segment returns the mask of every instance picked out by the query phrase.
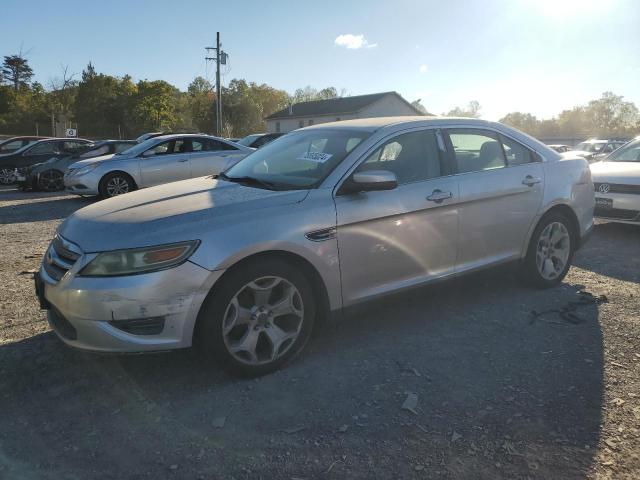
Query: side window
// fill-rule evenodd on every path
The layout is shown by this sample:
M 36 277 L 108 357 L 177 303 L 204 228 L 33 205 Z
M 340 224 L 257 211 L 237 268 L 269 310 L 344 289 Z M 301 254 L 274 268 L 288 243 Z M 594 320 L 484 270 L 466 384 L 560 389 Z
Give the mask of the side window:
M 225 150 L 237 150 L 237 148 L 224 142 L 219 141 L 210 139 L 207 139 L 206 143 L 208 143 L 208 150 L 216 151 Z
M 132 144 L 124 143 L 117 143 L 116 145 L 115 143 L 114 149 L 115 153 L 120 153 L 132 147 L 133 146 Z
M 57 150 L 55 142 L 47 142 L 41 143 L 36 145 L 27 151 L 26 153 L 39 155 L 40 154 L 52 154 L 57 153 Z
M 207 149 L 205 144 L 205 140 L 199 139 L 192 139 L 191 142 L 191 151 L 194 152 L 199 152 L 206 151 Z
M 87 148 L 90 144 L 80 143 L 82 142 L 68 141 L 64 141 L 62 144 L 62 150 L 67 153 L 74 153 Z
M 457 169 L 458 173 L 463 173 L 501 168 L 505 167 L 505 161 L 502 146 L 493 132 L 483 130 L 471 129 L 450 129 L 448 132 L 457 165 Z
M 17 140 L 8 143 L 0 147 L 0 152 L 10 151 L 14 151 L 22 147 L 23 146 L 28 144 L 28 142 L 24 142 L 21 140 Z
M 500 134 L 500 137 L 506 158 L 507 164 L 508 166 L 512 166 L 532 163 L 537 161 L 537 157 L 533 153 L 533 152 L 526 147 L 515 141 Z
M 610 153 L 614 151 L 616 147 L 613 143 L 607 143 L 601 152 L 602 153 Z
M 151 154 L 152 156 L 163 155 L 173 153 L 173 146 L 174 140 L 169 140 L 171 141 L 166 141 L 159 144 L 146 151 L 144 155 L 151 155 L 146 152 L 152 152 Z
M 435 130 L 426 130 L 403 134 L 393 138 L 377 149 L 358 167 L 358 171 L 377 170 L 385 170 L 393 172 L 396 176 L 399 184 L 403 184 L 430 179 L 446 174 L 443 164 L 443 158 L 440 153 Z

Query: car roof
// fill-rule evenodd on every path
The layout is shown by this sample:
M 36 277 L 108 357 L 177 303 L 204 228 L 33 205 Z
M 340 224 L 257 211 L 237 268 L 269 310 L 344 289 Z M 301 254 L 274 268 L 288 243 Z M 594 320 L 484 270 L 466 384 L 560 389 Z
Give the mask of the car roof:
M 381 117 L 357 119 L 346 120 L 327 123 L 321 123 L 306 127 L 300 130 L 306 130 L 318 128 L 350 128 L 372 132 L 382 128 L 397 125 L 409 125 L 413 124 L 420 125 L 437 125 L 458 124 L 462 123 L 469 124 L 475 124 L 479 126 L 491 127 L 496 125 L 495 123 L 475 118 L 463 117 L 427 116 L 395 116 L 393 117 Z

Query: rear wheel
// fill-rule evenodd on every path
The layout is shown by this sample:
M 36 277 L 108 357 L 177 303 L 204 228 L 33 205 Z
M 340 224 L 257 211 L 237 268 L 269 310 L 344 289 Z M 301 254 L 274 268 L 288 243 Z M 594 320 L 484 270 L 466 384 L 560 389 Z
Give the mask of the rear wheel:
M 542 218 L 533 233 L 528 249 L 527 256 L 522 266 L 522 272 L 526 281 L 539 288 L 547 288 L 559 284 L 565 277 L 570 267 L 574 252 L 577 239 L 571 222 L 566 216 L 560 213 L 550 213 Z
M 58 170 L 53 169 L 42 172 L 39 176 L 38 181 L 38 186 L 41 190 L 46 191 L 58 191 L 64 189 L 63 173 Z
M 276 370 L 296 356 L 306 344 L 312 331 L 316 315 L 316 303 L 310 283 L 298 269 L 278 259 L 267 259 L 254 264 L 249 264 L 229 273 L 220 286 L 216 286 L 208 296 L 199 314 L 195 343 L 205 357 L 215 359 L 226 369 L 233 373 L 248 376 L 262 375 Z
M 15 173 L 15 169 L 12 167 L 2 167 L 4 168 L 0 168 L 0 184 L 2 184 L 6 185 L 15 183 L 16 179 Z
M 99 187 L 99 193 L 102 198 L 108 198 L 127 193 L 136 189 L 134 180 L 128 175 L 122 172 L 113 172 L 106 175 L 101 179 Z

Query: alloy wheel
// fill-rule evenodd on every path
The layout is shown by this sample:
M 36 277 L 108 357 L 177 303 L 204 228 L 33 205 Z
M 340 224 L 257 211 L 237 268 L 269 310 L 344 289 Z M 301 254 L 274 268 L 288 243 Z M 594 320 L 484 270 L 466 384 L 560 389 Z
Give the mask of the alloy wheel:
M 244 364 L 254 366 L 273 362 L 282 357 L 292 347 L 302 330 L 304 315 L 304 304 L 299 290 L 290 282 L 278 276 L 268 276 L 256 279 L 244 285 L 232 298 L 226 308 L 222 324 L 224 342 L 227 349 L 234 358 Z
M 62 190 L 64 185 L 63 182 L 63 174 L 56 170 L 47 170 L 40 175 L 39 180 L 40 186 L 43 190 L 48 191 L 55 191 Z
M 0 169 L 0 184 L 4 184 L 6 185 L 14 183 L 16 179 L 15 173 L 14 169 L 6 168 L 2 169 Z
M 571 243 L 569 231 L 563 223 L 559 222 L 551 222 L 543 230 L 538 241 L 536 251 L 536 264 L 539 274 L 546 280 L 553 280 L 563 273 L 569 259 L 571 248 Z
M 127 193 L 129 192 L 130 188 L 129 182 L 125 178 L 116 176 L 109 179 L 106 185 L 106 190 L 109 197 L 111 197 Z

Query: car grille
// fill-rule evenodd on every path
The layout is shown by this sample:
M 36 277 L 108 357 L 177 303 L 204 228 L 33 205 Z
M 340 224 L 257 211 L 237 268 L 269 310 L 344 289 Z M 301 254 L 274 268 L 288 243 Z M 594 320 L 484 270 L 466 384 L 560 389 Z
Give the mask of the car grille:
M 601 185 L 609 185 L 609 189 L 607 193 L 637 194 L 640 194 L 640 185 L 617 184 L 602 182 L 604 183 L 594 183 L 594 190 L 599 193 Z
M 57 281 L 61 280 L 67 272 L 72 267 L 82 254 L 81 250 L 75 245 L 63 239 L 60 236 L 56 236 L 51 243 L 43 260 L 43 267 L 46 273 L 53 279 Z
M 594 216 L 601 218 L 615 219 L 622 220 L 626 220 L 630 221 L 636 219 L 640 213 L 640 211 L 634 210 L 620 209 L 610 208 L 612 209 L 600 208 L 596 208 L 594 212 Z

